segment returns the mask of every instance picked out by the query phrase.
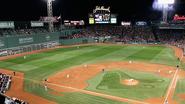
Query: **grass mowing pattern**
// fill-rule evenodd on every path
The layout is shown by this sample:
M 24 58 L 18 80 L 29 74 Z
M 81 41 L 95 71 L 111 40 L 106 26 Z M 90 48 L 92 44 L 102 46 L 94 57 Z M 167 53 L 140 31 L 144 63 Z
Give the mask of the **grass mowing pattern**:
M 48 52 L 46 52 L 25 56 L 28 58 L 24 59 L 23 57 L 13 58 L 15 59 L 9 59 L 4 61 L 0 61 L 0 68 L 3 68 L 17 71 L 24 72 L 26 78 L 30 78 L 36 80 L 41 80 L 49 76 L 65 69 L 67 69 L 74 66 L 83 64 L 88 63 L 96 63 L 102 61 L 125 61 L 132 60 L 148 62 L 155 63 L 159 63 L 160 59 L 160 63 L 168 65 L 175 66 L 177 62 L 177 60 L 174 55 L 172 49 L 166 47 L 160 46 L 106 46 L 100 46 L 92 45 L 90 46 L 82 46 L 79 48 L 75 47 L 67 48 L 56 49 Z M 25 81 L 25 89 L 30 92 L 36 94 L 37 94 L 43 97 L 48 98 L 47 96 L 51 96 L 52 95 L 41 94 L 44 92 L 39 92 L 40 94 L 37 93 L 38 90 L 37 87 L 31 87 L 31 89 L 28 85 L 33 82 Z M 58 102 L 62 101 L 59 99 L 54 99 Z M 87 101 L 86 103 L 83 104 L 87 104 Z M 169 50 L 171 51 L 166 51 Z
M 90 86 L 86 89 L 89 90 L 95 91 L 97 92 L 109 94 L 111 95 L 123 97 L 137 99 L 142 100 L 140 99 L 145 99 L 153 97 L 161 97 L 165 94 L 167 89 L 170 82 L 170 79 L 164 78 L 153 74 L 141 72 L 131 71 L 126 70 L 122 71 L 118 71 L 120 70 L 116 71 L 113 71 L 102 73 L 96 77 L 88 81 L 89 85 Z M 135 86 L 129 86 L 121 84 L 120 81 L 125 79 L 135 79 L 139 81 L 139 84 Z M 101 81 L 96 81 L 99 79 Z M 141 95 L 142 93 L 142 97 Z
M 139 51 L 132 55 L 127 58 L 129 60 L 145 60 L 143 61 L 147 60 L 151 60 L 157 55 L 161 52 L 164 47 L 142 47 L 144 48 L 140 51 Z
M 56 95 L 49 93 L 53 91 L 54 90 L 49 89 L 47 93 L 44 89 L 44 86 L 42 86 L 39 84 L 37 83 L 33 83 L 33 82 L 30 84 L 25 86 L 27 86 L 27 91 L 30 92 L 31 92 L 37 95 L 42 96 L 43 96 L 48 99 L 52 101 L 57 101 L 58 104 L 129 104 L 127 103 L 119 102 L 107 99 L 100 97 L 98 97 L 94 96 L 81 93 L 61 93 L 61 95 Z
M 33 78 L 35 79 L 39 79 L 45 77 L 43 76 L 47 76 L 53 73 L 54 72 L 61 71 L 61 69 L 69 68 L 69 67 L 82 64 L 88 61 L 88 60 L 92 60 L 97 58 L 95 57 L 100 57 L 104 55 L 108 54 L 114 51 L 117 51 L 115 50 L 120 48 L 118 47 L 113 47 L 111 48 L 105 47 L 101 48 L 100 49 L 89 52 L 83 53 L 81 55 L 81 53 L 77 56 L 69 58 L 68 59 L 56 62 L 45 65 L 34 70 L 32 70 L 26 73 L 27 74 L 33 74 L 33 72 L 36 77 Z M 51 69 L 53 70 L 48 70 L 48 68 Z M 112 51 L 109 50 L 112 49 Z

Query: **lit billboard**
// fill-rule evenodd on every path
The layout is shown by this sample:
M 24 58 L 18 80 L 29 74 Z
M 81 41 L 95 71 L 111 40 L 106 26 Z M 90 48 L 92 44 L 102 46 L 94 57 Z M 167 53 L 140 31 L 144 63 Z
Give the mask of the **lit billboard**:
M 0 28 L 14 28 L 15 26 L 13 21 L 0 21 Z
M 139 26 L 146 26 L 147 24 L 147 22 L 143 21 L 140 21 L 136 22 L 136 25 Z
M 89 18 L 89 24 L 95 24 L 94 18 Z
M 31 21 L 31 27 L 43 27 L 44 25 L 44 23 L 39 21 Z
M 117 18 L 111 18 L 111 24 L 116 24 L 117 22 Z
M 122 20 L 121 25 L 124 26 L 131 26 L 131 22 L 123 22 Z

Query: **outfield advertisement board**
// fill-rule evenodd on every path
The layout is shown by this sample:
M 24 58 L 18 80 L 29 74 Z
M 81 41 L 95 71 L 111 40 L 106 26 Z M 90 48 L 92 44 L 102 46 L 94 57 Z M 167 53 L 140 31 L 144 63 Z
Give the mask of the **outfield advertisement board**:
M 44 23 L 40 21 L 31 21 L 31 27 L 43 27 L 44 25 Z
M 0 49 L 15 47 L 27 45 L 36 44 L 44 43 L 54 41 L 59 41 L 59 33 L 45 34 L 44 32 L 43 34 L 39 34 L 25 35 L 19 35 L 5 36 L 0 38 Z
M 0 40 L 0 47 L 4 47 L 5 45 L 4 41 Z
M 54 16 L 56 17 L 40 17 L 40 20 L 38 20 L 45 23 L 54 22 L 59 22 L 58 19 L 60 17 Z
M 136 24 L 138 26 L 146 26 L 147 24 L 147 22 L 143 21 L 137 21 Z
M 121 25 L 124 26 L 131 26 L 131 22 L 123 22 L 122 20 Z
M 15 26 L 14 27 L 14 22 L 12 21 L 0 21 L 0 28 L 14 28 Z
M 5 39 L 1 37 L 0 40 L 0 48 L 4 48 L 5 46 Z
M 34 42 L 33 37 L 28 37 L 24 38 L 19 38 L 19 44 L 31 43 Z

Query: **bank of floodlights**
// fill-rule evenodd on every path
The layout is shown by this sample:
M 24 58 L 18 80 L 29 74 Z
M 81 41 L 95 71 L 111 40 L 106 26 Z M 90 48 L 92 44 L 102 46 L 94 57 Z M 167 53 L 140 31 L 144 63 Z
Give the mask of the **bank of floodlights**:
M 155 10 L 158 10 L 163 12 L 163 22 L 167 22 L 168 15 L 168 11 L 169 11 L 173 10 L 173 6 L 175 2 L 175 0 L 154 0 L 153 7 Z

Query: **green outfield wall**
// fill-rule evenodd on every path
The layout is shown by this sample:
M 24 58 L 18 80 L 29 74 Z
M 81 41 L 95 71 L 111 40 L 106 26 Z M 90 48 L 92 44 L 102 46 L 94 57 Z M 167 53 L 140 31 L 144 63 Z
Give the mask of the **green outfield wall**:
M 60 44 L 65 45 L 79 44 L 92 43 L 94 43 L 96 41 L 92 38 L 78 38 L 74 39 L 62 39 L 60 40 Z
M 81 32 L 81 29 L 72 29 L 68 30 L 62 30 L 60 34 L 60 36 L 66 36 L 74 34 Z
M 19 35 L 11 35 L 5 36 L 0 38 L 0 49 L 10 48 L 15 47 L 28 45 L 35 44 L 44 43 L 48 42 L 57 41 L 59 42 L 59 34 L 61 33 L 57 32 L 54 32 L 56 33 L 45 33 L 35 34 Z
M 56 43 L 56 40 L 59 44 L 66 45 L 79 44 L 86 43 L 90 43 L 94 42 L 94 39 L 90 38 L 86 38 L 70 39 L 60 39 L 60 36 L 66 36 L 71 35 L 77 33 L 78 33 L 82 30 L 78 29 L 73 29 L 69 30 L 63 30 L 59 32 L 47 33 L 43 33 L 27 34 L 20 34 L 22 35 L 17 34 L 5 35 L 7 36 L 0 37 L 0 47 L 1 51 L 3 49 L 7 49 L 17 47 L 30 45 L 35 44 L 37 44 L 51 42 L 55 41 Z

